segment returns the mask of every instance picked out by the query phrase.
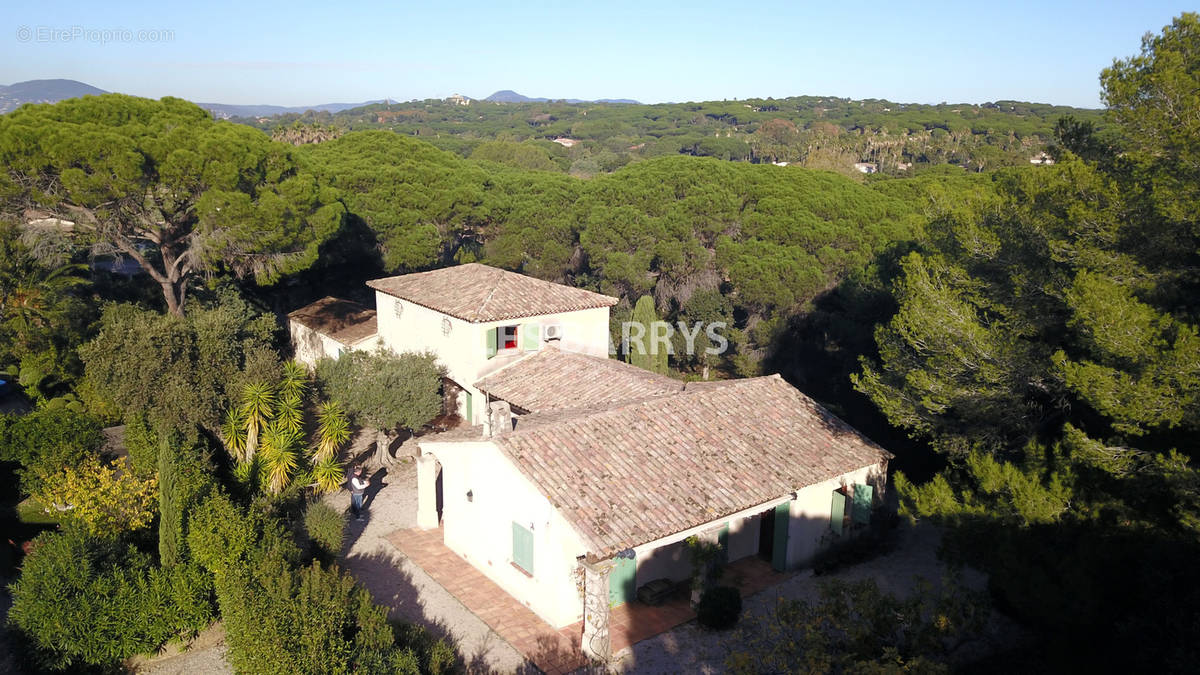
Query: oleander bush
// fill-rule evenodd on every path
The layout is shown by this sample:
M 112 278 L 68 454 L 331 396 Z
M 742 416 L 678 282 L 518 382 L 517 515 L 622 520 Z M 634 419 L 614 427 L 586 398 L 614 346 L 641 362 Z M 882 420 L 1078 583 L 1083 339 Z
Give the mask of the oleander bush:
M 418 626 L 391 627 L 384 608 L 374 604 L 368 591 L 357 585 L 353 577 L 334 566 L 326 567 L 315 561 L 301 566 L 298 548 L 279 522 L 259 511 L 244 509 L 222 495 L 213 496 L 197 509 L 187 536 L 191 554 L 214 575 L 216 592 L 229 650 L 229 659 L 236 671 L 266 674 L 325 673 L 441 673 L 454 666 L 453 652 L 443 643 L 430 639 Z
M 112 667 L 134 654 L 153 651 L 177 635 L 193 634 L 213 620 L 212 590 L 208 575 L 193 567 L 166 569 L 154 567 L 152 557 L 115 538 L 94 537 L 81 528 L 71 527 L 60 532 L 45 533 L 34 540 L 32 550 L 25 560 L 20 577 L 11 587 L 13 603 L 8 615 L 11 623 L 32 648 L 25 655 L 34 669 L 54 671 Z

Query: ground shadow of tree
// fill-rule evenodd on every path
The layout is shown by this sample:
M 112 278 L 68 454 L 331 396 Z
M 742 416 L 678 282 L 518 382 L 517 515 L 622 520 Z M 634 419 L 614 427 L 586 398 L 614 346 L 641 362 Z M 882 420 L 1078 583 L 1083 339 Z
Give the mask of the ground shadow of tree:
M 387 608 L 389 620 L 419 626 L 426 635 L 410 634 L 406 637 L 416 648 L 428 639 L 443 641 L 458 653 L 457 646 L 449 627 L 443 622 L 426 614 L 419 591 L 413 582 L 412 575 L 400 566 L 403 556 L 398 552 L 378 550 L 370 553 L 356 554 L 344 558 L 338 563 L 354 576 L 358 583 L 370 593 L 375 603 Z M 466 661 L 460 653 L 459 667 L 465 667 Z

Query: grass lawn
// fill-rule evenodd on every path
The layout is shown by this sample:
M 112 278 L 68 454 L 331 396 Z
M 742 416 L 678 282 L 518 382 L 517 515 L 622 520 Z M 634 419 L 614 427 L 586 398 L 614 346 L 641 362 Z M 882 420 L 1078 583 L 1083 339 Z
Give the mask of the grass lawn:
M 17 514 L 20 522 L 29 525 L 43 525 L 50 526 L 57 525 L 59 521 L 55 512 L 46 512 L 41 504 L 31 497 L 24 500 L 17 505 Z

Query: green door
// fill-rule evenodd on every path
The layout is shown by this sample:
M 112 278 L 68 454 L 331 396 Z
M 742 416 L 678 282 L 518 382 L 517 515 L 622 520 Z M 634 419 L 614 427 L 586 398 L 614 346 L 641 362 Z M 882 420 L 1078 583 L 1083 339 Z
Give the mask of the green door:
M 615 606 L 629 602 L 636 598 L 636 560 L 631 558 L 616 558 L 614 567 L 609 576 L 609 592 L 610 606 Z
M 832 494 L 831 515 L 830 526 L 834 533 L 840 536 L 843 532 L 843 528 L 846 506 L 846 495 L 839 490 L 835 490 Z
M 777 571 L 785 571 L 787 564 L 787 550 L 790 509 L 790 501 L 775 506 L 774 525 L 774 539 L 772 551 L 772 567 Z

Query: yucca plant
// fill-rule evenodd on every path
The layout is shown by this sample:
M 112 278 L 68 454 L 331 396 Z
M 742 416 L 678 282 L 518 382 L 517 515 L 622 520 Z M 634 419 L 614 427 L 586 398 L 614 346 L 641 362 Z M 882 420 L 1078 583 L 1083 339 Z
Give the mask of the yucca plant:
M 246 432 L 246 447 L 244 455 L 246 461 L 252 460 L 258 448 L 259 442 L 259 435 L 267 421 L 271 419 L 276 398 L 274 390 L 268 383 L 254 383 L 245 386 L 242 393 L 242 403 L 240 413 L 244 420 Z
M 279 392 L 282 397 L 294 396 L 298 399 L 302 399 L 308 384 L 309 374 L 307 368 L 303 365 L 296 361 L 292 360 L 284 363 L 283 370 L 283 377 L 279 386 Z
M 299 432 L 286 428 L 278 419 L 267 424 L 263 430 L 259 459 L 262 469 L 262 479 L 267 490 L 273 494 L 279 494 L 288 486 L 299 464 L 301 455 L 300 451 L 302 436 Z
M 300 397 L 295 392 L 282 392 L 278 398 L 275 415 L 275 421 L 284 428 L 299 434 L 303 432 L 303 405 Z
M 246 420 L 242 415 L 240 406 L 232 406 L 226 412 L 226 416 L 221 429 L 221 433 L 226 449 L 232 458 L 238 462 L 244 462 L 246 458 Z
M 338 491 L 346 480 L 344 468 L 341 463 L 334 456 L 318 461 L 314 461 L 311 470 L 313 483 L 318 491 L 324 493 L 330 493 Z
M 318 406 L 317 417 L 318 423 L 316 444 L 313 451 L 313 463 L 319 463 L 336 458 L 341 448 L 349 439 L 351 435 L 349 420 L 344 410 L 337 401 L 328 401 Z

